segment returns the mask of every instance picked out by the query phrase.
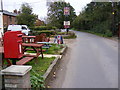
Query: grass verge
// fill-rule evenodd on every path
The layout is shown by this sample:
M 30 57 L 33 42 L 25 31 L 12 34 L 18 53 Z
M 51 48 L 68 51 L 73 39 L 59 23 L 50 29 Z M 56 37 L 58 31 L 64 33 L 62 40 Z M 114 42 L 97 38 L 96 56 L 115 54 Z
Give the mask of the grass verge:
M 52 62 L 55 58 L 56 57 L 52 57 L 50 58 L 44 57 L 43 59 L 40 57 L 39 56 L 37 63 L 35 65 L 35 61 L 37 60 L 34 59 L 30 62 L 27 63 L 27 65 L 31 65 L 33 70 L 37 72 L 39 75 L 43 76 L 46 71 Z M 32 75 L 35 75 L 33 74 L 35 73 L 31 72 Z
M 44 81 L 43 77 L 42 77 L 45 73 L 49 67 L 50 65 L 51 63 L 52 65 L 53 60 L 54 62 L 55 57 L 51 57 L 51 58 L 44 57 L 43 59 L 40 57 L 39 57 L 37 62 L 35 65 L 35 59 L 30 62 L 27 63 L 27 65 L 31 65 L 32 66 L 32 70 L 30 71 L 30 75 L 31 87 L 34 88 L 45 88 Z
M 93 31 L 89 30 L 77 30 L 73 29 L 76 31 L 86 32 L 89 33 L 97 35 L 103 37 L 107 37 L 105 38 L 109 37 L 113 37 L 112 36 L 111 34 L 107 34 L 97 33 Z
M 43 54 L 50 54 L 59 55 L 61 50 L 64 48 L 64 45 L 60 44 L 61 45 L 55 44 L 51 44 L 51 47 L 47 49 L 44 48 L 42 49 L 47 51 L 43 52 Z M 35 51 L 26 51 L 29 53 L 35 53 Z M 32 48 L 27 48 L 30 49 Z

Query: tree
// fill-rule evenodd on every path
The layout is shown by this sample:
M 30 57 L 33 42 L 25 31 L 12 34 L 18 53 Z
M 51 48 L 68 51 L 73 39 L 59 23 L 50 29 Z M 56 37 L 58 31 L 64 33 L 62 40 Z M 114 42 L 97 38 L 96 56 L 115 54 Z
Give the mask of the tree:
M 87 5 L 84 9 L 74 21 L 73 24 L 75 29 L 88 30 L 92 32 L 104 34 L 103 35 L 109 36 L 116 35 L 117 33 L 117 25 L 120 20 L 120 14 L 119 16 L 120 12 L 119 14 L 120 10 L 120 2 L 111 2 L 113 3 L 107 2 L 92 2 L 88 4 Z
M 72 23 L 76 16 L 74 8 L 70 5 L 70 3 L 63 2 L 57 1 L 59 2 L 55 2 L 50 5 L 48 9 L 48 15 L 47 13 L 48 17 L 48 20 L 47 18 L 48 22 L 48 25 L 57 27 L 58 28 L 63 28 L 64 27 L 63 22 L 66 20 L 72 21 L 70 22 Z M 66 17 L 65 18 L 64 11 L 64 7 L 69 7 L 70 9 L 70 15 Z
M 17 16 L 18 24 L 23 25 L 25 24 L 26 25 L 30 27 L 33 27 L 37 18 L 37 15 L 36 15 L 32 13 L 32 9 L 30 5 L 27 3 L 23 3 L 25 4 L 22 4 L 20 11 L 21 13 Z

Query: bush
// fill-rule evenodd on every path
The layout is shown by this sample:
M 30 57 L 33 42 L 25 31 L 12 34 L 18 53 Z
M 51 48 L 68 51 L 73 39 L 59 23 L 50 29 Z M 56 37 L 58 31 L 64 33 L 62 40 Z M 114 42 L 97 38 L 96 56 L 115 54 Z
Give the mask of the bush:
M 44 80 L 43 77 L 40 76 L 37 72 L 32 69 L 32 71 L 34 74 L 35 75 L 31 75 L 30 79 L 31 83 L 31 87 L 34 88 L 45 88 L 44 84 Z
M 57 32 L 57 35 L 65 35 L 67 33 L 65 32 Z
M 112 37 L 113 36 L 111 31 L 110 30 L 106 30 L 105 35 L 108 37 Z
M 46 33 L 47 36 L 54 35 L 55 35 L 55 31 L 51 30 L 45 30 L 38 32 L 41 34 L 42 33 Z
M 36 26 L 34 30 L 47 30 L 47 27 L 45 26 Z
M 64 39 L 72 39 L 77 38 L 77 37 L 74 32 L 68 32 L 68 36 L 64 37 Z
M 43 30 L 41 31 L 34 31 L 33 30 L 32 35 L 36 35 L 34 36 L 39 35 L 42 33 L 46 33 L 47 36 L 54 35 L 55 35 L 55 31 L 51 30 Z
M 54 29 L 54 30 L 58 28 L 54 26 L 54 27 L 51 28 Z

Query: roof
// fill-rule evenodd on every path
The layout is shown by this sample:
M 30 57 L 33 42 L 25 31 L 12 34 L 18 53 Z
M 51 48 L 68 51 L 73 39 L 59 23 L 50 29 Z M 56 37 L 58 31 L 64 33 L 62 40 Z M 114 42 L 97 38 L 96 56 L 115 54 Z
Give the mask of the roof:
M 6 10 L 3 10 L 3 14 L 13 16 L 17 16 L 18 14 L 10 12 Z M 1 9 L 0 12 L 2 12 Z

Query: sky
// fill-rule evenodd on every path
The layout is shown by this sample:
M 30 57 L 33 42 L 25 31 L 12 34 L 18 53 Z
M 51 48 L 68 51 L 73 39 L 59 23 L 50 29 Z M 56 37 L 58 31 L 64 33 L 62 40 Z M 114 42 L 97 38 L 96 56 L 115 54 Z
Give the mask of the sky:
M 47 17 L 47 10 L 48 6 L 46 6 L 46 0 L 2 0 L 3 2 L 3 9 L 8 11 L 13 12 L 14 8 L 15 9 L 19 10 L 21 6 L 21 4 L 27 2 L 25 3 L 29 3 L 29 4 L 33 9 L 33 13 L 37 14 L 39 18 L 39 19 L 43 19 L 43 18 Z M 65 1 L 70 3 L 73 7 L 74 8 L 77 15 L 78 15 L 81 10 L 82 12 L 82 10 L 86 5 L 87 4 L 91 2 L 93 0 L 65 0 Z

